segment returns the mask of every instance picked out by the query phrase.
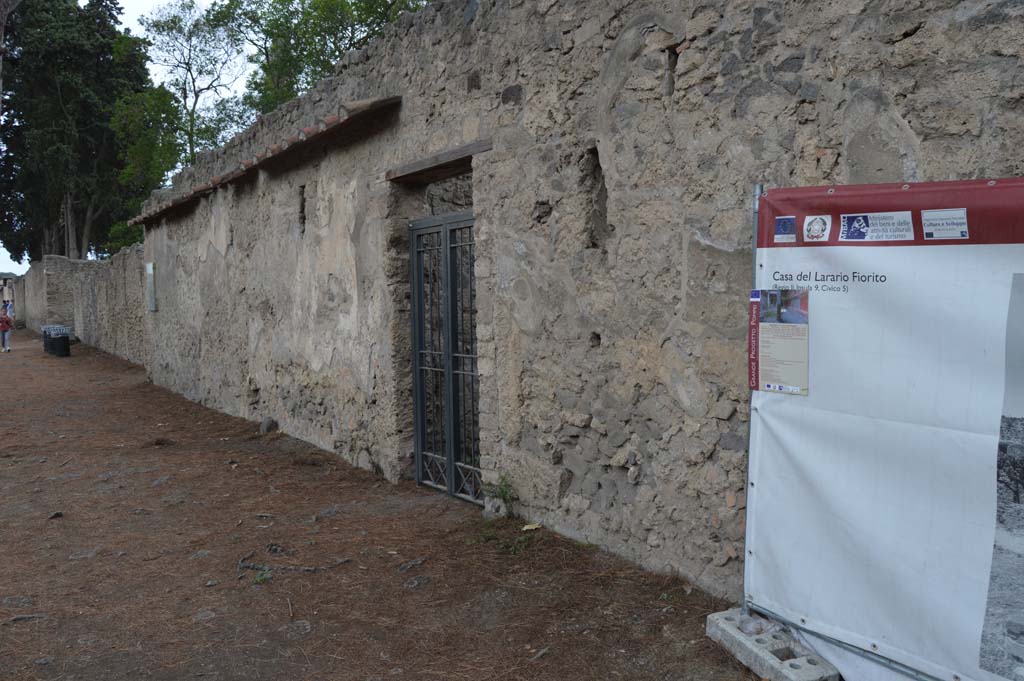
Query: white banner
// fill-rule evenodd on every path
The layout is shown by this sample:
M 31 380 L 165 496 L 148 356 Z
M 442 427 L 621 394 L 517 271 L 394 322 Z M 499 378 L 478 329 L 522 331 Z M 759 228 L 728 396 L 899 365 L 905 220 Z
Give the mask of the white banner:
M 807 394 L 767 389 L 757 380 L 760 334 L 752 334 L 752 402 L 746 572 L 746 600 L 808 629 L 943 680 L 1024 681 L 1024 363 L 1024 195 L 1024 183 L 1016 180 L 901 186 L 822 188 L 772 191 L 762 199 L 755 288 L 808 291 L 798 315 L 790 310 L 799 298 L 787 292 L 764 319 L 778 325 L 790 317 L 807 326 Z M 886 670 L 864 677 L 863 667 L 846 681 L 883 678 Z

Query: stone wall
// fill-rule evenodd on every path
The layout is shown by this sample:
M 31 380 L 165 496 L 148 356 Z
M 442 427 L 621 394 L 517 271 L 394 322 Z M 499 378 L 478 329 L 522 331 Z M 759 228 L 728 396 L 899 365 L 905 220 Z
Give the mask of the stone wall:
M 15 317 L 19 320 L 19 324 L 25 320 L 25 314 L 27 309 L 26 302 L 26 280 L 22 277 L 17 277 L 13 283 L 15 307 Z
M 125 249 L 106 261 L 71 260 L 62 256 L 48 255 L 31 266 L 25 275 L 17 279 L 15 309 L 17 315 L 32 329 L 39 332 L 44 325 L 57 324 L 66 326 L 83 342 L 143 366 L 148 365 L 148 338 L 145 334 L 145 286 L 143 270 L 143 246 L 137 245 Z
M 137 364 L 145 366 L 149 364 L 148 337 L 145 333 L 145 284 L 142 244 L 126 248 L 108 260 L 98 261 L 81 261 L 71 280 L 73 296 L 73 324 L 76 336 L 85 343 Z
M 409 446 L 380 413 L 380 406 L 393 399 L 385 382 L 393 361 L 384 334 L 392 295 L 383 257 L 387 235 L 380 222 L 387 209 L 388 188 L 362 172 L 372 161 L 370 145 L 356 144 L 305 165 L 273 175 L 266 172 L 203 200 L 190 215 L 147 231 L 146 260 L 154 263 L 157 311 L 146 316 L 152 347 L 150 370 L 153 380 L 202 403 L 251 419 L 274 416 L 285 431 L 343 455 L 362 466 L 377 465 L 393 480 L 403 475 Z
M 45 286 L 46 324 L 63 325 L 73 330 L 75 322 L 75 289 L 78 272 L 91 266 L 90 261 L 74 260 L 61 256 L 46 255 L 43 261 L 45 276 Z
M 189 193 L 356 100 L 402 96 L 401 112 L 301 159 L 253 172 L 189 205 L 148 220 L 144 258 L 154 266 L 157 311 L 145 314 L 136 253 L 98 275 L 78 274 L 75 303 L 84 333 L 145 362 L 156 382 L 211 406 L 246 418 L 276 417 L 285 430 L 394 479 L 408 474 L 412 438 L 407 221 L 449 208 L 472 206 L 475 222 L 481 444 L 485 478 L 514 492 L 514 511 L 579 539 L 605 546 L 650 568 L 682 574 L 712 592 L 738 598 L 741 593 L 748 409 L 744 359 L 745 293 L 750 281 L 750 191 L 757 181 L 773 186 L 945 180 L 1022 174 L 1019 64 L 1024 18 L 1014 2 L 861 0 L 822 3 L 587 0 L 450 0 L 402 18 L 371 45 L 348 55 L 331 78 L 182 173 L 148 207 Z M 386 182 L 387 170 L 482 138 L 492 138 L 492 150 L 474 156 L 471 171 L 447 192 Z M 104 309 L 127 306 L 125 329 L 144 328 L 143 343 L 118 342 L 117 315 Z
M 26 322 L 27 327 L 38 332 L 41 326 L 46 323 L 45 314 L 45 276 L 43 264 L 37 262 L 21 277 L 16 281 L 16 290 L 20 292 L 16 300 L 15 312 L 18 317 Z

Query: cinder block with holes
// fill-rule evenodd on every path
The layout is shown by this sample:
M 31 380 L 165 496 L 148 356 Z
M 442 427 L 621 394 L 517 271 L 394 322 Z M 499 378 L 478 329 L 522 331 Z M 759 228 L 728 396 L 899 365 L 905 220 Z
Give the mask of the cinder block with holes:
M 707 620 L 706 629 L 707 635 L 722 646 L 760 678 L 772 681 L 842 681 L 837 669 L 799 642 L 783 627 L 755 615 L 744 616 L 739 608 L 710 615 Z

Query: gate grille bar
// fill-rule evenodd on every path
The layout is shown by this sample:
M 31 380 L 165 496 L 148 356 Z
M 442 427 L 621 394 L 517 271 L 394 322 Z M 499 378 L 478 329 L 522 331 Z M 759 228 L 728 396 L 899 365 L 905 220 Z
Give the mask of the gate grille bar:
M 475 244 L 473 237 L 473 218 L 471 212 L 415 220 L 410 229 L 413 318 L 415 444 L 417 482 L 441 489 L 451 495 L 482 504 L 479 428 L 479 381 L 477 367 L 476 316 L 476 291 L 474 273 Z

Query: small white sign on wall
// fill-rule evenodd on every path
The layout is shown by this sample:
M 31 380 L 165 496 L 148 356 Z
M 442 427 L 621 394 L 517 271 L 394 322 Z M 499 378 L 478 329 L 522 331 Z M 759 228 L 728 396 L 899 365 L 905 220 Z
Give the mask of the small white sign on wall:
M 155 312 L 157 308 L 155 286 L 154 267 L 154 263 L 148 261 L 145 265 L 145 281 L 147 308 L 149 312 Z

